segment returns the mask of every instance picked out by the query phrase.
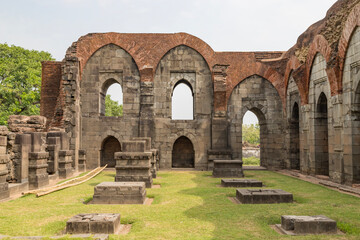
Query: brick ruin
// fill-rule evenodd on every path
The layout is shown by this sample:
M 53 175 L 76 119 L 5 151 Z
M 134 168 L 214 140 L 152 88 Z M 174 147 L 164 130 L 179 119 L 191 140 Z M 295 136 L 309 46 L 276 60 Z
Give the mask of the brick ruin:
M 297 43 L 286 52 L 216 52 L 202 40 L 186 33 L 158 34 L 93 33 L 81 37 L 69 47 L 63 61 L 42 62 L 41 116 L 22 117 L 14 116 L 9 119 L 9 128 L 0 127 L 0 196 L 7 196 L 20 187 L 8 187 L 16 183 L 27 188 L 41 187 L 57 177 L 67 178 L 77 171 L 83 171 L 107 164 L 111 167 L 116 167 L 115 151 L 129 157 L 133 151 L 124 149 L 124 142 L 147 139 L 146 154 L 152 153 L 150 173 L 155 177 L 156 169 L 193 168 L 197 170 L 212 170 L 215 160 L 238 160 L 242 158 L 242 123 L 244 114 L 249 110 L 258 117 L 260 128 L 260 165 L 272 170 L 292 169 L 313 175 L 326 175 L 333 182 L 351 185 L 360 182 L 360 0 L 339 0 L 329 10 L 325 18 L 311 26 L 298 39 Z M 185 83 L 191 90 L 193 97 L 193 120 L 172 120 L 172 93 L 179 83 Z M 114 83 L 120 84 L 123 92 L 123 117 L 105 117 L 105 96 L 108 89 Z

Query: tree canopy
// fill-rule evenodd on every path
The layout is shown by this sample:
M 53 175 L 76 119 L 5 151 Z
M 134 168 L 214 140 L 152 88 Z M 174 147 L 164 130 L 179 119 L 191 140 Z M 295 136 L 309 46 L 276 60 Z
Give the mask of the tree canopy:
M 9 115 L 38 115 L 40 110 L 41 70 L 42 72 L 41 61 L 54 60 L 51 55 L 52 54 L 42 51 L 28 50 L 14 45 L 10 46 L 7 44 L 0 44 L 0 125 L 6 125 Z
M 122 116 L 123 114 L 123 105 L 118 103 L 118 101 L 115 101 L 110 98 L 111 97 L 108 93 L 105 98 L 105 116 Z
M 244 124 L 242 129 L 242 133 L 243 143 L 246 143 L 244 142 L 254 145 L 259 145 L 260 143 L 260 128 L 259 124 L 252 124 L 250 125 Z

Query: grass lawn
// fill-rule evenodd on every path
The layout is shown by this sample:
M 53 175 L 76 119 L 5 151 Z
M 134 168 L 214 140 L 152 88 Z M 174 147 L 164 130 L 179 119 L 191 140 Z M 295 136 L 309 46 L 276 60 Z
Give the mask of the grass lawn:
M 260 159 L 255 157 L 248 157 L 250 158 L 245 158 L 241 159 L 243 160 L 243 165 L 246 166 L 260 166 Z
M 133 224 L 130 233 L 125 236 L 111 236 L 111 239 L 242 239 L 295 239 L 292 237 L 279 235 L 268 226 L 280 223 L 280 215 L 325 215 L 337 221 L 339 228 L 347 234 L 340 236 L 308 236 L 296 237 L 296 239 L 360 239 L 360 198 L 343 194 L 326 188 L 268 171 L 245 171 L 246 177 L 262 180 L 267 188 L 281 189 L 293 193 L 295 202 L 290 204 L 252 205 L 236 205 L 227 198 L 235 196 L 235 188 L 219 188 L 220 179 L 212 178 L 210 172 L 164 172 L 158 174 L 161 178 L 153 180 L 157 184 L 161 184 L 161 189 L 147 189 L 148 197 L 153 197 L 154 201 L 151 206 L 137 205 L 86 205 L 82 203 L 93 196 L 94 186 L 104 181 L 113 181 L 115 172 L 104 172 L 84 184 L 63 190 L 38 198 L 33 195 L 29 195 L 9 202 L 0 203 L 0 234 L 15 236 L 23 235 L 40 236 L 52 236 L 58 234 L 65 228 L 66 222 L 70 217 L 80 213 L 120 213 L 122 224 Z

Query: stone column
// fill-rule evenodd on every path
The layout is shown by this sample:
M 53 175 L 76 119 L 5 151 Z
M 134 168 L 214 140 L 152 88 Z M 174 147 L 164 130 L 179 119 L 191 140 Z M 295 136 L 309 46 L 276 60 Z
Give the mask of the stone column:
M 47 169 L 48 166 L 47 161 L 49 157 L 49 153 L 47 152 L 33 152 L 29 154 L 29 189 L 35 189 L 43 187 L 49 184 L 49 180 L 48 176 Z
M 151 149 L 151 138 L 149 137 L 134 137 L 133 140 L 138 141 L 145 141 L 145 150 L 146 152 L 150 152 L 152 153 L 151 162 L 151 169 L 152 177 L 155 178 L 156 178 L 157 173 L 156 158 L 155 154 L 157 154 L 157 149 Z
M 153 112 L 154 104 L 153 83 L 152 79 L 153 75 L 153 67 L 147 67 L 140 70 L 141 77 L 140 90 L 140 111 L 139 132 L 139 136 L 150 137 L 155 137 L 152 136 L 154 127 L 154 119 Z
M 21 183 L 28 182 L 29 161 L 29 154 L 31 150 L 31 135 L 29 134 L 17 134 L 15 138 L 15 144 L 14 148 L 16 163 L 16 178 L 18 183 Z
M 49 174 L 56 174 L 58 171 L 58 162 L 60 147 L 60 138 L 58 137 L 50 137 L 47 139 L 48 147 L 47 145 L 47 150 L 49 153 L 48 166 L 48 170 L 47 170 Z
M 115 153 L 116 167 L 116 171 L 115 182 L 145 182 L 147 188 L 151 188 L 153 181 L 151 171 L 151 164 L 152 152 L 145 152 L 145 141 L 124 141 L 122 145 L 123 145 L 123 152 L 119 152 Z
M 9 197 L 9 193 L 8 184 L 6 180 L 8 174 L 7 163 L 9 162 L 9 158 L 7 152 L 7 128 L 4 126 L 0 126 L 0 175 L 0 199 L 4 199 Z
M 58 167 L 59 174 L 59 178 L 61 178 L 65 179 L 72 176 L 73 172 L 72 165 L 73 160 L 72 162 L 73 151 L 69 150 L 60 150 L 59 153 L 59 169 Z
M 78 171 L 83 172 L 87 171 L 86 170 L 86 151 L 84 150 L 79 150 L 79 160 Z
M 208 170 L 213 170 L 214 163 L 212 162 L 215 160 L 227 160 L 232 158 L 232 153 L 228 146 L 228 123 L 226 117 L 227 102 L 226 93 L 226 89 L 227 69 L 229 65 L 214 65 L 212 70 L 213 74 L 214 84 L 214 115 L 212 119 L 211 138 L 211 149 L 208 150 Z

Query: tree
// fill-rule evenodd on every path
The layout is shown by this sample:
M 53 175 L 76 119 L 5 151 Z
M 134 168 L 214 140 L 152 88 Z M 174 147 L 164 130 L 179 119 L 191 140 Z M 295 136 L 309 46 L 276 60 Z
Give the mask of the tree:
M 253 145 L 259 145 L 260 143 L 260 128 L 259 124 L 253 124 L 249 125 L 245 124 L 243 125 L 242 134 L 243 141 L 244 143 L 246 142 Z
M 123 105 L 118 103 L 117 101 L 112 100 L 110 95 L 106 95 L 105 100 L 105 116 L 122 116 L 123 114 Z
M 0 125 L 6 125 L 9 115 L 39 115 L 40 106 L 41 70 L 42 72 L 41 63 L 43 61 L 50 60 L 54 60 L 51 56 L 51 54 L 43 51 L 27 50 L 21 47 L 15 46 L 14 45 L 10 46 L 6 44 L 0 44 Z

